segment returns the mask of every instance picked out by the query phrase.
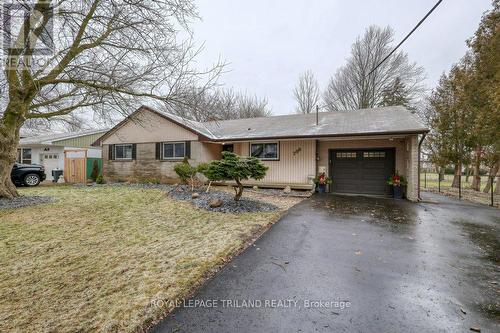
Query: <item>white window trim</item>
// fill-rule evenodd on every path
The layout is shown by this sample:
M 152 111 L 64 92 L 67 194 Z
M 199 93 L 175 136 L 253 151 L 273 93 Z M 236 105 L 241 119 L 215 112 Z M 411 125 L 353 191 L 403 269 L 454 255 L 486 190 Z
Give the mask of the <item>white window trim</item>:
M 276 161 L 280 159 L 280 145 L 279 141 L 270 141 L 262 142 L 256 141 L 258 142 L 250 142 L 249 151 L 249 156 L 252 156 L 252 145 L 263 144 L 263 145 L 268 144 L 276 144 L 277 146 L 277 157 L 275 158 L 263 158 L 255 157 L 259 159 L 259 160 L 268 161 Z
M 162 142 L 161 149 L 161 156 L 162 160 L 183 160 L 186 156 L 186 142 L 184 141 L 176 141 L 174 142 Z M 170 144 L 174 145 L 173 150 L 174 157 L 165 157 L 164 154 L 165 150 L 164 149 L 165 144 Z M 183 144 L 184 148 L 184 156 L 180 157 L 175 156 L 175 144 Z
M 130 146 L 131 150 L 133 150 L 133 144 L 115 144 L 114 147 L 114 159 L 117 160 L 131 160 L 133 159 L 132 155 L 129 159 L 128 157 L 123 158 L 118 158 L 117 155 L 116 150 L 118 146 L 123 147 Z

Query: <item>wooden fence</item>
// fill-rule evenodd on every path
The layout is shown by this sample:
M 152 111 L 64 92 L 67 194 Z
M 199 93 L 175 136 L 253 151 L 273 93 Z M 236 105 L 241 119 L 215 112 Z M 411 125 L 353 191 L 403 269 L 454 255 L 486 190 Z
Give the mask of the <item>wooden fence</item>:
M 70 183 L 86 183 L 87 177 L 87 149 L 82 149 L 80 150 L 66 150 L 64 153 L 64 174 L 63 172 L 65 182 Z

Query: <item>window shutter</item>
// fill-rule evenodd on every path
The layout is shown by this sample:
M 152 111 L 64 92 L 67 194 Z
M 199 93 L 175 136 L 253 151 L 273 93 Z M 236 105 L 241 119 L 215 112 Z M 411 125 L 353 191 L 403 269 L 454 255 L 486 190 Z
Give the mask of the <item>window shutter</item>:
M 114 160 L 114 145 L 112 144 L 108 146 L 109 150 L 108 155 L 108 160 Z
M 158 141 L 155 145 L 155 158 L 156 160 L 160 160 L 161 158 L 161 143 L 159 142 Z
M 189 160 L 191 157 L 191 146 L 190 141 L 186 141 L 185 144 L 185 158 L 186 156 Z
M 137 144 L 133 143 L 135 144 L 132 144 L 132 160 L 136 160 L 137 148 Z

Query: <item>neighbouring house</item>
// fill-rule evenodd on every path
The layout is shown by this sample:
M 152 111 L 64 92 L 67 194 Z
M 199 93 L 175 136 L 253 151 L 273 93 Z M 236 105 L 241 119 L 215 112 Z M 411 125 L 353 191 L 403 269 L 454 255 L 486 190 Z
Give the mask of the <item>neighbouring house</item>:
M 89 178 L 92 168 L 93 161 L 97 160 L 100 167 L 102 164 L 101 148 L 90 146 L 94 141 L 108 131 L 108 129 L 102 129 L 100 130 L 92 130 L 68 133 L 55 133 L 40 135 L 30 136 L 26 134 L 20 139 L 17 158 L 17 163 L 39 164 L 44 166 L 47 174 L 47 180 L 52 180 L 52 170 L 56 169 L 65 170 L 64 175 L 64 179 L 68 182 L 82 182 Z M 73 165 L 65 165 L 65 160 L 70 162 Z
M 247 185 L 278 188 L 288 186 L 299 189 L 310 189 L 313 185 L 313 177 L 324 171 L 333 181 L 329 188 L 330 192 L 378 195 L 390 195 L 390 189 L 386 182 L 390 175 L 397 172 L 408 179 L 407 196 L 409 200 L 418 200 L 419 144 L 428 130 L 414 114 L 400 106 L 358 110 L 346 112 L 323 112 L 316 114 L 298 114 L 257 118 L 203 122 L 197 122 L 143 106 L 102 136 L 93 145 L 103 147 L 103 175 L 107 180 L 123 181 L 128 180 L 145 181 L 153 179 L 164 182 L 177 182 L 173 166 L 187 157 L 193 165 L 220 158 L 222 151 L 227 150 L 243 156 L 255 156 L 270 168 L 262 181 L 247 181 Z

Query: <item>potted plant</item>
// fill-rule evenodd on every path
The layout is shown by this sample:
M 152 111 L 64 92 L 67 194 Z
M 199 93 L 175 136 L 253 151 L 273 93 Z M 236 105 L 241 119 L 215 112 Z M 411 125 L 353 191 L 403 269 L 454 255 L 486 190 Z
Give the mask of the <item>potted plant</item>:
M 317 192 L 321 193 L 325 193 L 326 191 L 326 186 L 332 183 L 332 181 L 329 177 L 328 178 L 324 172 L 323 172 L 314 179 L 314 183 L 316 184 L 316 188 Z
M 398 174 L 398 172 L 397 171 L 394 175 L 390 176 L 387 182 L 390 186 L 392 186 L 393 191 L 393 195 L 395 199 L 403 199 L 404 197 L 405 188 L 407 184 L 406 179 L 402 176 Z

